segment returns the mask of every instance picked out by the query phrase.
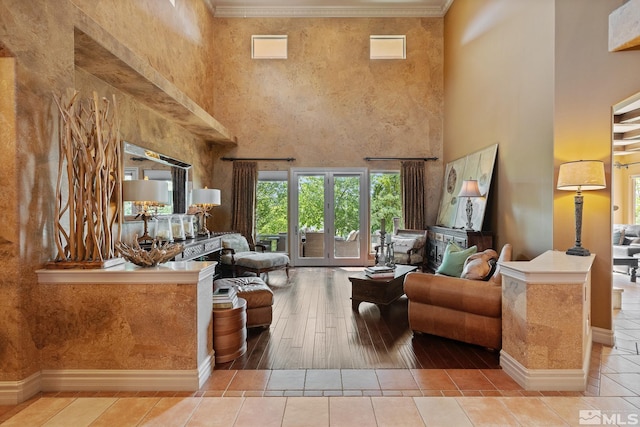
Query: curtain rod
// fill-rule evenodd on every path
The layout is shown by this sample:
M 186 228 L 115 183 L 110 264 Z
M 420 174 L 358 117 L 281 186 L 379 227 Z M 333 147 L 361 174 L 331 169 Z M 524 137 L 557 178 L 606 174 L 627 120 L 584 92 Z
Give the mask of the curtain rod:
M 438 160 L 438 157 L 365 157 L 364 160 L 367 161 L 380 161 L 401 160 L 414 160 L 433 161 Z
M 623 167 L 628 169 L 629 166 L 633 165 L 640 164 L 640 162 L 635 162 L 624 164 L 623 164 L 619 162 L 615 162 L 614 165 L 615 167 L 619 169 Z
M 290 162 L 295 161 L 295 158 L 244 158 L 226 157 L 222 157 L 223 162 L 224 161 L 285 161 Z

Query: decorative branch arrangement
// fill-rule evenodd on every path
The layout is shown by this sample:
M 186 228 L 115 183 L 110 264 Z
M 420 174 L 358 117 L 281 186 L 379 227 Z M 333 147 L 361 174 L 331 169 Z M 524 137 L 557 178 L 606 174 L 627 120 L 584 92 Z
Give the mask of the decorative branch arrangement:
M 56 187 L 55 228 L 55 242 L 57 249 L 56 262 L 83 263 L 85 267 L 97 262 L 97 267 L 105 266 L 103 261 L 116 258 L 122 262 L 116 255 L 115 241 L 120 240 L 121 228 L 123 167 L 121 160 L 121 142 L 115 95 L 111 106 L 107 98 L 99 99 L 95 91 L 92 98 L 80 99 L 78 91 L 68 94 L 65 101 L 62 97 L 54 97 L 60 113 L 58 178 Z M 112 233 L 117 227 L 117 234 Z M 69 194 L 64 195 L 66 189 Z
M 163 263 L 172 259 L 183 251 L 183 245 L 166 242 L 163 244 L 155 238 L 149 250 L 143 248 L 139 245 L 137 235 L 136 235 L 131 246 L 119 241 L 116 243 L 116 247 L 125 259 L 137 265 L 144 267 L 153 267 L 160 263 Z

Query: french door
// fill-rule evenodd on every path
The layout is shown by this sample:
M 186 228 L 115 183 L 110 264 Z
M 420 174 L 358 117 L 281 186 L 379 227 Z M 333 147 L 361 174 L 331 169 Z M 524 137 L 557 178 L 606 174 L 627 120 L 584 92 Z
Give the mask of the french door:
M 290 177 L 291 212 L 290 233 L 293 238 L 290 252 L 293 264 L 297 266 L 332 266 L 365 265 L 368 255 L 368 186 L 366 169 L 308 169 L 292 169 Z

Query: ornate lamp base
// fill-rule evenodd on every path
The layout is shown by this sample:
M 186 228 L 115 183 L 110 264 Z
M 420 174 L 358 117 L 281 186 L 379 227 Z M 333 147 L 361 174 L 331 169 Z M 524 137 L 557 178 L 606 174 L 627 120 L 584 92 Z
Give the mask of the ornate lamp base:
M 581 256 L 589 256 L 591 252 L 587 249 L 582 247 L 572 247 L 566 251 L 566 254 L 570 255 Z
M 466 230 L 473 230 L 473 225 L 472 221 L 473 213 L 473 204 L 470 197 L 467 198 L 466 209 L 467 222 L 466 225 Z
M 566 254 L 570 255 L 581 256 L 589 256 L 590 254 L 589 250 L 581 246 L 582 213 L 583 209 L 583 197 L 579 189 L 574 197 L 575 215 L 575 232 L 576 240 L 574 246 L 566 251 Z

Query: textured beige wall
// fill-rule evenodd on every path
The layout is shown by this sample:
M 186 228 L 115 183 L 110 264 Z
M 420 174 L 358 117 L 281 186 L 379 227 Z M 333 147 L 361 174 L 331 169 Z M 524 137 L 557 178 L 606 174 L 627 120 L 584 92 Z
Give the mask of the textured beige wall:
M 2 77 L 9 91 L 15 91 L 15 103 L 6 104 L 0 113 L 16 123 L 12 133 L 3 139 L 2 162 L 8 165 L 10 176 L 3 176 L 3 191 L 0 216 L 4 217 L 3 226 L 9 231 L 2 235 L 0 296 L 3 306 L 0 312 L 0 358 L 2 365 L 0 381 L 21 380 L 39 370 L 37 334 L 37 322 L 34 314 L 38 309 L 35 270 L 52 256 L 53 206 L 57 157 L 57 147 L 52 92 L 72 85 L 73 45 L 70 8 L 68 2 L 57 2 L 55 7 L 43 8 L 30 2 L 4 1 L 0 3 L 0 39 L 5 48 L 3 54 L 15 59 L 15 79 L 3 68 Z M 67 27 L 72 36 L 63 36 Z
M 555 86 L 554 141 L 554 160 L 556 169 L 564 161 L 590 158 L 604 161 L 608 188 L 604 190 L 585 192 L 582 235 L 583 245 L 597 255 L 594 264 L 592 276 L 592 325 L 607 329 L 612 328 L 611 311 L 611 243 L 612 209 L 611 196 L 612 152 L 612 106 L 640 91 L 640 52 L 636 51 L 608 53 L 608 15 L 625 2 L 621 0 L 591 1 L 565 0 L 556 2 Z M 554 248 L 562 249 L 573 246 L 574 235 L 573 198 L 568 192 L 556 191 L 554 195 L 553 242 Z
M 227 126 L 239 139 L 238 147 L 218 154 L 239 157 L 296 157 L 295 163 L 260 162 L 260 170 L 285 170 L 291 167 L 368 167 L 374 169 L 399 169 L 399 162 L 366 163 L 364 157 L 392 156 L 397 157 L 432 156 L 442 157 L 443 59 L 443 19 L 297 19 L 215 19 L 215 27 L 217 84 L 215 94 L 216 118 Z M 405 34 L 407 38 L 407 60 L 369 60 L 369 38 L 370 34 Z M 251 34 L 288 34 L 288 60 L 251 60 Z M 426 167 L 428 186 L 428 219 L 433 222 L 437 214 L 442 178 L 442 162 L 428 162 Z M 216 188 L 231 189 L 231 162 L 216 164 L 215 184 Z M 225 222 L 230 214 L 231 194 L 223 191 L 223 204 L 214 211 L 215 217 Z
M 445 17 L 445 118 L 444 161 L 449 162 L 495 143 L 499 144 L 492 191 L 494 200 L 490 222 L 498 248 L 507 242 L 513 245 L 514 259 L 532 259 L 552 246 L 553 112 L 553 58 L 554 16 L 553 3 L 549 1 L 518 0 L 499 2 L 487 0 L 456 0 Z
M 5 95 L 0 106 L 0 124 L 16 124 L 3 129 L 1 134 L 3 171 L 0 216 L 3 228 L 0 240 L 0 357 L 1 362 L 0 381 L 15 381 L 25 379 L 40 369 L 39 351 L 44 345 L 42 328 L 46 321 L 37 315 L 41 307 L 35 271 L 54 256 L 52 232 L 57 166 L 57 112 L 52 96 L 73 87 L 76 79 L 81 90 L 95 89 L 102 93 L 111 92 L 108 87 L 74 71 L 74 21 L 86 18 L 101 26 L 136 54 L 145 59 L 165 77 L 211 113 L 215 77 L 212 72 L 213 30 L 213 17 L 200 0 L 179 1 L 176 13 L 171 13 L 169 2 L 119 0 L 106 2 L 58 0 L 43 2 L 16 0 L 1 0 L 0 5 L 0 56 L 11 57 L 15 67 L 3 59 L 0 68 L 0 81 L 3 95 L 15 91 L 15 104 Z M 120 94 L 121 106 L 124 114 L 122 132 L 126 138 L 195 164 L 195 183 L 210 185 L 213 163 L 210 155 L 211 147 L 196 140 L 184 130 L 170 124 L 152 112 Z M 159 13 L 149 13 L 151 5 Z M 158 142 L 160 136 L 169 137 Z
M 214 49 L 214 29 L 212 13 L 208 9 L 204 0 L 188 0 L 176 1 L 175 7 L 167 0 L 112 0 L 106 1 L 84 0 L 69 0 L 105 30 L 138 55 L 147 59 L 150 66 L 166 78 L 209 113 L 215 116 L 212 109 L 215 81 L 211 56 Z

